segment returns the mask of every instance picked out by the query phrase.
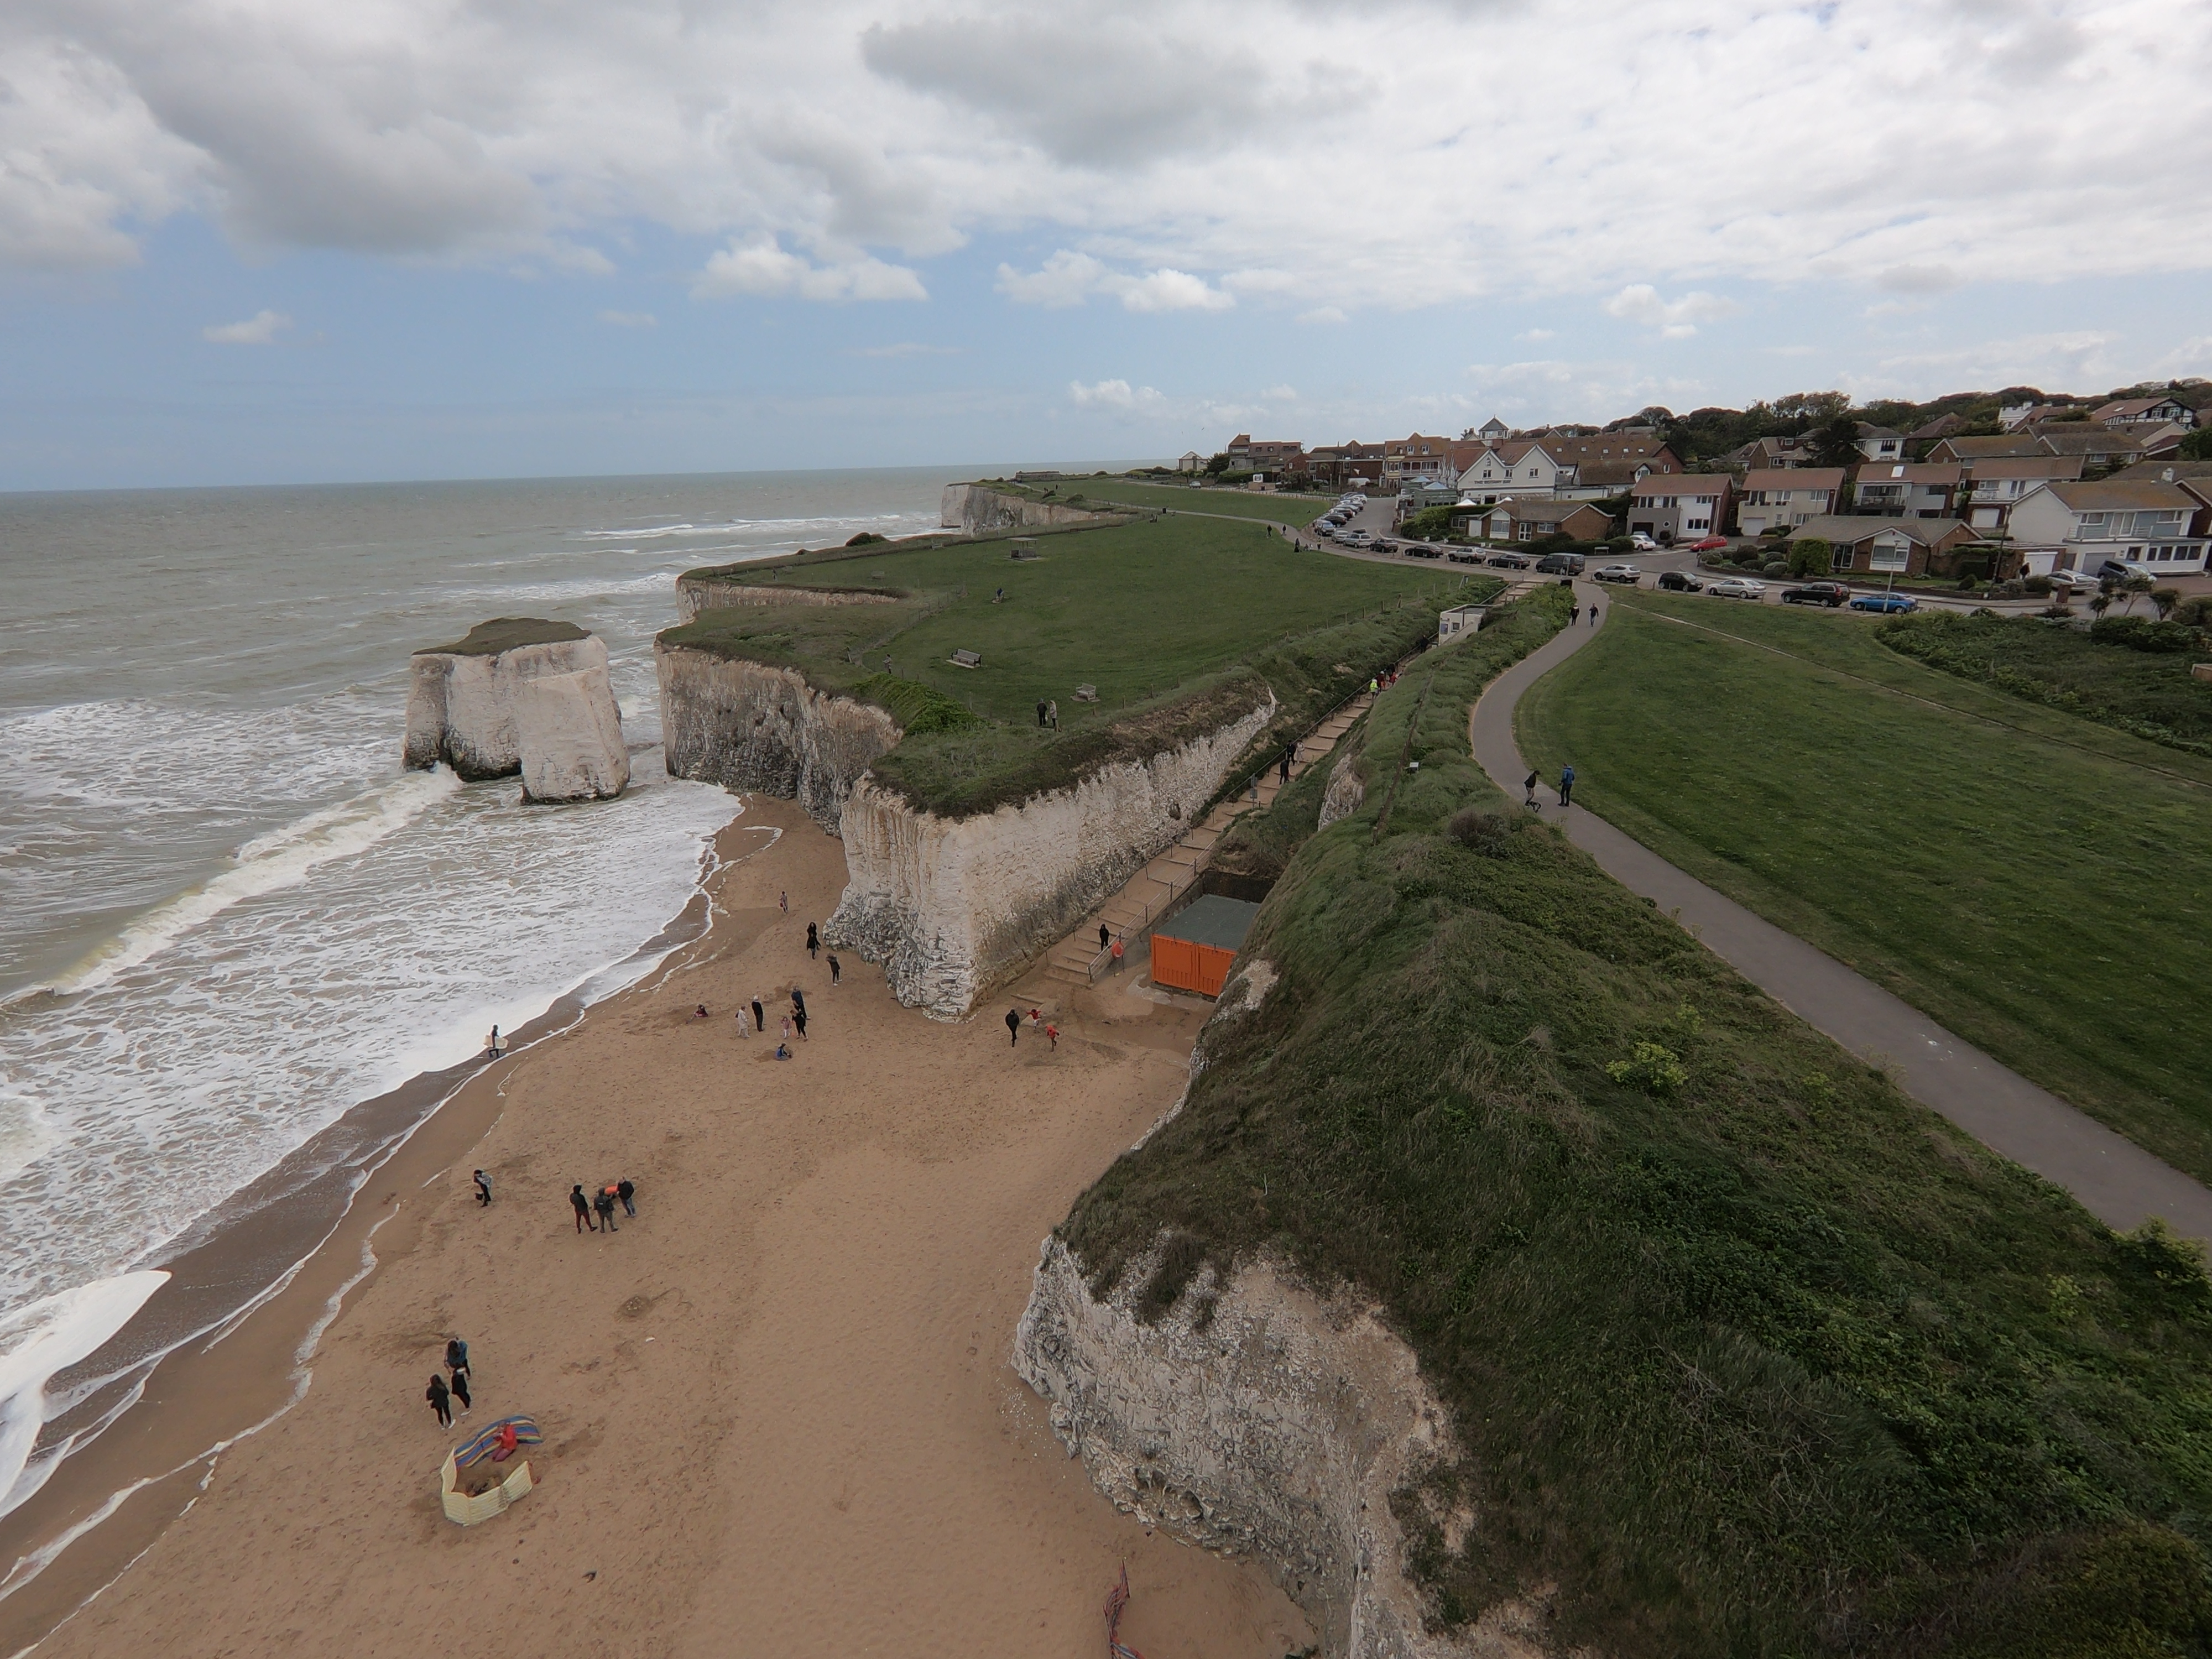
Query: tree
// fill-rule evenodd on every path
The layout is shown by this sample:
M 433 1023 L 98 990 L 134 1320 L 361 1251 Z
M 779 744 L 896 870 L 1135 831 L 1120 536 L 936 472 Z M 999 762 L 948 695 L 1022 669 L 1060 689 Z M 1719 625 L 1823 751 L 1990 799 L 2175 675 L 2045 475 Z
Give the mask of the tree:
M 2139 596 L 2154 592 L 2154 580 L 2147 574 L 2138 573 L 2128 575 L 2119 585 L 2121 592 L 2125 595 L 2124 609 L 2131 612 L 2134 603 Z
M 2160 621 L 2168 620 L 2183 599 L 2180 590 L 2170 587 L 2154 587 L 2150 595 L 2151 602 Z
M 1217 453 L 1211 457 L 1206 465 L 1205 471 L 1210 476 L 1218 477 L 1228 470 L 1231 459 L 1225 452 Z
M 2179 446 L 2179 457 L 2185 461 L 2212 460 L 2212 427 L 2202 427 L 2184 435 Z
M 1801 579 L 1825 576 L 1831 572 L 1833 546 L 1822 538 L 1798 536 L 1788 543 L 1787 554 L 1790 575 Z
M 1857 447 L 1856 421 L 1847 412 L 1837 414 L 1821 424 L 1814 434 L 1815 464 L 1825 466 L 1844 466 L 1862 459 Z

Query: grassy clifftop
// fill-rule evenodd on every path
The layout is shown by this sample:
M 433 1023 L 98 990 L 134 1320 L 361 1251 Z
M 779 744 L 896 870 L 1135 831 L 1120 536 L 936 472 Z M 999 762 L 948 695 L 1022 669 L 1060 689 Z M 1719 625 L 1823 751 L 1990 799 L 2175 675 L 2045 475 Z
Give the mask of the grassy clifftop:
M 719 606 L 659 636 L 663 644 L 798 668 L 817 687 L 879 702 L 896 716 L 928 698 L 937 714 L 874 766 L 878 780 L 926 808 L 959 814 L 983 810 L 1066 783 L 1107 759 L 1152 753 L 1237 703 L 1239 713 L 1273 694 L 1281 711 L 1261 744 L 1279 743 L 1434 632 L 1436 609 L 1494 592 L 1496 580 L 1380 566 L 1293 550 L 1261 526 L 1182 518 L 1060 532 L 1036 538 L 1040 558 L 1013 562 L 1006 541 L 866 550 L 864 556 L 781 562 L 715 573 L 751 585 L 863 588 L 889 603 Z M 1058 702 L 1059 728 L 1039 728 L 1036 703 Z M 981 666 L 964 669 L 951 659 L 960 649 L 980 653 Z M 1096 686 L 1097 702 L 1076 700 L 1081 684 Z M 948 704 L 969 712 L 969 721 L 948 717 Z
M 2058 1191 L 1987 1153 L 1764 996 L 1486 781 L 1467 753 L 1467 708 L 1483 683 L 1559 624 L 1553 589 L 1467 644 L 1432 653 L 1380 700 L 1366 726 L 1364 806 L 1299 848 L 1247 943 L 1281 975 L 1258 1012 L 1212 1027 L 1185 1110 L 1087 1192 L 1061 1231 L 1099 1285 L 1115 1281 L 1169 1234 L 1139 1306 L 1158 1313 L 1188 1293 L 1201 1267 L 1273 1249 L 1324 1284 L 1348 1279 L 1378 1297 L 1455 1415 L 1465 1455 L 1431 1483 L 1475 1516 L 1462 1550 L 1450 1551 L 1415 1492 L 1400 1502 L 1438 1621 L 1456 1626 L 1501 1599 L 1555 1584 L 1556 1638 L 1613 1656 L 1879 1654 L 2070 1656 L 2201 1653 L 2212 1624 L 2203 1543 L 2212 1516 L 2212 1293 L 2197 1253 L 2157 1233 L 2116 1237 Z

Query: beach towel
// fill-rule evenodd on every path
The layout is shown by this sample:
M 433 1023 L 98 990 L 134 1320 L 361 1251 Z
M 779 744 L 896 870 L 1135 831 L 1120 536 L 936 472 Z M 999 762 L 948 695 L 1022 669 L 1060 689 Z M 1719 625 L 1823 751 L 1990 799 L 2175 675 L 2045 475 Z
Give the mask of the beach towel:
M 543 1443 L 543 1433 L 532 1418 L 520 1415 L 502 1419 L 490 1424 L 469 1441 L 454 1450 L 453 1456 L 458 1468 L 465 1468 L 494 1455 L 498 1449 L 502 1437 L 501 1431 L 512 1426 L 517 1444 L 536 1444 Z

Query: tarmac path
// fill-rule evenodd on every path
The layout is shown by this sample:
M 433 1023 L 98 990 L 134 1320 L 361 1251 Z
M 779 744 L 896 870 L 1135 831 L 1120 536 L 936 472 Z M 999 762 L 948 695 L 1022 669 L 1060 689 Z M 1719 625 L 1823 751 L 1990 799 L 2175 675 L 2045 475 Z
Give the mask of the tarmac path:
M 2125 1231 L 2158 1215 L 2186 1237 L 2212 1239 L 2212 1192 L 1933 1022 L 1924 1013 L 1676 867 L 1587 810 L 1545 808 L 1565 823 L 1570 839 L 1625 886 L 1653 900 L 1751 981 L 1862 1060 L 1889 1067 L 1905 1091 L 2000 1153 L 2065 1189 L 2109 1227 Z M 1595 636 L 1599 629 L 1584 626 L 1568 629 L 1493 681 L 1470 713 L 1474 756 L 1502 789 L 1516 795 L 1528 770 L 1516 745 L 1513 714 L 1527 689 Z M 1577 589 L 1586 605 L 1600 590 Z

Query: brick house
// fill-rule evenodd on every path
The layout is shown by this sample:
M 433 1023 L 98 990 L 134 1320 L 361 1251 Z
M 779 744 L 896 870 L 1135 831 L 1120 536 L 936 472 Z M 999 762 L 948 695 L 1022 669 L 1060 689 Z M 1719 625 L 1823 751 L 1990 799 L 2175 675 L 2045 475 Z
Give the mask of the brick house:
M 1633 487 L 1627 526 L 1631 532 L 1648 534 L 1662 543 L 1699 538 L 1721 533 L 1733 504 L 1735 479 L 1729 474 L 1653 474 Z
M 1977 539 L 1968 526 L 1955 520 L 1892 519 L 1846 515 L 1812 519 L 1791 532 L 1789 541 L 1815 538 L 1831 544 L 1831 568 L 1835 574 L 1874 576 L 1893 574 L 1914 576 L 1929 574 L 1933 567 L 1940 575 L 1954 550 Z
M 1600 539 L 1613 534 L 1613 521 L 1608 514 L 1590 502 L 1537 497 L 1506 499 L 1469 514 L 1469 532 L 1479 538 L 1494 541 L 1534 541 L 1557 535 L 1585 541 Z
M 1741 535 L 1756 536 L 1775 526 L 1791 528 L 1812 518 L 1833 514 L 1845 477 L 1845 468 L 1788 467 L 1749 470 L 1744 476 L 1738 501 L 1738 515 Z
M 1240 434 L 1226 447 L 1230 471 L 1249 471 L 1272 477 L 1305 471 L 1304 443 L 1289 441 L 1254 441 L 1249 434 Z

